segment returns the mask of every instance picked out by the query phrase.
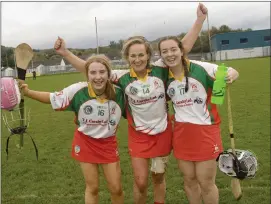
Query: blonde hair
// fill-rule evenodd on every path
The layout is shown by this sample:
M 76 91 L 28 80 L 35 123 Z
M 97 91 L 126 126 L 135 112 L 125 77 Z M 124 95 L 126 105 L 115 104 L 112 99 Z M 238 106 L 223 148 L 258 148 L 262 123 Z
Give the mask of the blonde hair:
M 108 100 L 116 100 L 116 95 L 115 90 L 113 85 L 110 81 L 111 71 L 112 70 L 111 68 L 110 59 L 105 56 L 106 55 L 101 54 L 99 55 L 94 55 L 88 58 L 85 64 L 86 77 L 87 76 L 88 76 L 89 67 L 91 63 L 95 62 L 103 64 L 106 68 L 108 73 L 108 79 L 106 85 L 105 94 Z
M 152 48 L 150 44 L 147 40 L 147 39 L 142 36 L 134 36 L 129 38 L 124 42 L 122 50 L 122 54 L 123 58 L 127 60 L 129 62 L 128 58 L 129 56 L 129 49 L 132 45 L 139 44 L 143 44 L 145 46 L 146 50 L 147 53 L 149 57 L 147 65 L 148 66 L 150 65 L 150 61 L 152 56 Z

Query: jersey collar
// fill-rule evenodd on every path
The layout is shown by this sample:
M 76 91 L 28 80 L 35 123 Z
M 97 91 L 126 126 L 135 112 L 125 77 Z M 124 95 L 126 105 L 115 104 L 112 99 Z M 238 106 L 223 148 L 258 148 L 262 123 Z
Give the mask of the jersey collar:
M 133 77 L 138 79 L 144 82 L 148 79 L 147 78 L 148 75 L 151 71 L 151 69 L 147 68 L 147 74 L 142 78 L 137 76 L 137 75 L 133 68 L 131 66 L 130 71 L 130 77 Z
M 101 103 L 104 103 L 109 100 L 105 99 L 102 99 L 96 96 L 96 95 L 90 83 L 88 83 L 88 92 L 90 97 L 95 98 L 97 98 L 95 99 Z
M 170 69 L 171 68 L 167 68 L 169 69 L 168 77 L 170 79 L 174 79 L 180 81 L 182 81 L 184 77 L 184 71 L 182 74 L 179 78 L 175 78 L 171 70 Z M 190 60 L 186 58 L 187 65 L 188 67 L 188 72 L 190 68 Z

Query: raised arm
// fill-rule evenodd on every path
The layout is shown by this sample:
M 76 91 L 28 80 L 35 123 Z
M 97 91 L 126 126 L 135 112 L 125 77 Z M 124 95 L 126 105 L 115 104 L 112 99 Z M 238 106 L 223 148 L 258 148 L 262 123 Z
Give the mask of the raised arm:
M 189 53 L 193 47 L 199 35 L 208 12 L 207 8 L 201 3 L 199 3 L 197 10 L 197 18 L 191 29 L 189 31 L 184 37 L 181 41 L 182 41 L 183 46 L 186 53 Z
M 55 43 L 54 48 L 57 54 L 61 55 L 63 57 L 76 69 L 81 72 L 85 73 L 85 61 L 81 59 L 75 55 L 70 51 L 66 48 L 66 46 L 65 41 L 61 38 L 59 36 Z

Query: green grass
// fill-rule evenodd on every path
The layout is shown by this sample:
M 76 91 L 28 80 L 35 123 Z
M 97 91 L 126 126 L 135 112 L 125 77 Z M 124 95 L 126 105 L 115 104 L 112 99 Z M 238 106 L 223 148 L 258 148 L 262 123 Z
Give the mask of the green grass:
M 78 163 L 70 158 L 71 144 L 75 127 L 73 123 L 73 112 L 54 112 L 49 105 L 42 104 L 32 100 L 26 99 L 25 105 L 31 108 L 31 120 L 28 131 L 34 138 L 39 150 L 39 161 L 35 161 L 35 152 L 30 138 L 25 136 L 23 149 L 19 149 L 15 146 L 19 141 L 19 136 L 11 136 L 9 152 L 9 159 L 6 161 L 5 147 L 6 139 L 9 134 L 2 121 L 1 137 L 2 147 L 1 155 L 2 187 L 2 204 L 84 204 L 84 181 Z M 270 83 L 270 58 L 245 59 L 244 60 L 226 61 L 227 65 L 236 68 L 240 74 L 239 80 L 233 84 L 231 90 L 234 130 L 236 137 L 236 147 L 240 149 L 249 149 L 257 154 L 259 167 L 256 178 L 242 181 L 243 197 L 238 204 L 253 204 L 257 203 L 270 204 Z M 133 179 L 127 144 L 127 122 L 122 119 L 118 133 L 119 145 L 121 158 L 122 178 L 123 187 L 125 192 L 125 203 L 129 204 L 133 203 L 132 190 Z M 43 91 L 57 91 L 71 84 L 85 79 L 80 73 L 39 77 L 34 82 L 31 78 L 26 80 L 31 89 Z M 167 173 L 167 189 L 166 204 L 188 204 L 183 189 L 183 181 L 177 167 L 175 159 L 171 156 Z M 217 184 L 220 194 L 220 204 L 226 204 L 237 203 L 233 198 L 230 187 L 230 178 L 218 171 Z M 226 149 L 230 147 L 228 134 L 226 104 L 219 108 L 222 121 L 221 125 L 224 148 Z M 110 198 L 103 175 L 100 175 L 100 204 L 110 204 Z M 148 204 L 153 204 L 153 198 L 151 182 L 149 182 Z

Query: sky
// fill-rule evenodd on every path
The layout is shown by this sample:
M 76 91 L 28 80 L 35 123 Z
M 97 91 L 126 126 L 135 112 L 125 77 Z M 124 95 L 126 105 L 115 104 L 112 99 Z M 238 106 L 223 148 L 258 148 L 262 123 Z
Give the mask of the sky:
M 100 46 L 104 46 L 108 45 L 110 41 L 118 41 L 134 35 L 142 35 L 151 41 L 167 35 L 177 35 L 183 32 L 187 32 L 192 26 L 196 19 L 196 10 L 199 2 L 1 2 L 1 45 L 8 47 L 14 47 L 23 42 L 28 43 L 33 49 L 52 49 L 57 36 L 63 37 L 68 48 L 96 48 L 96 37 L 95 16 L 97 20 L 98 40 Z M 224 24 L 234 29 L 241 28 L 245 29 L 250 28 L 254 30 L 265 29 L 270 29 L 270 2 L 202 2 L 208 8 L 209 14 L 209 27 L 214 26 L 217 28 Z M 207 19 L 203 26 L 203 30 L 207 30 Z

